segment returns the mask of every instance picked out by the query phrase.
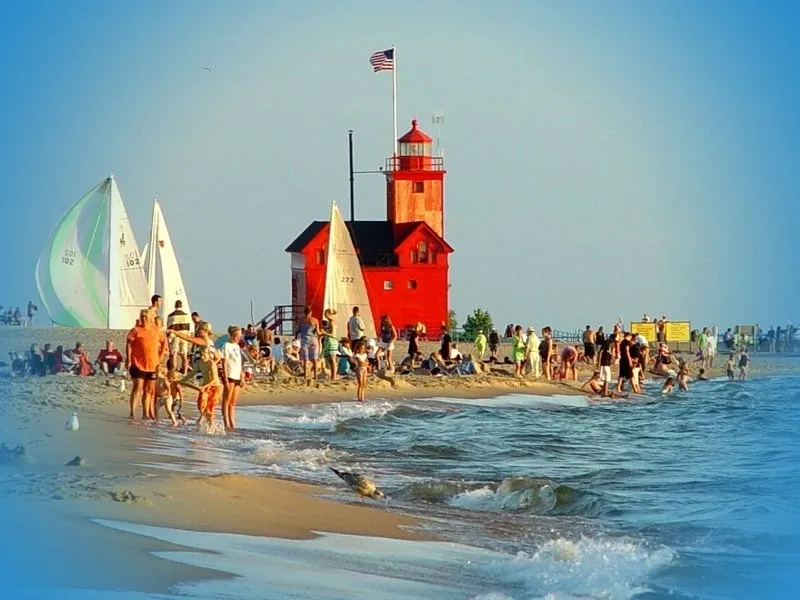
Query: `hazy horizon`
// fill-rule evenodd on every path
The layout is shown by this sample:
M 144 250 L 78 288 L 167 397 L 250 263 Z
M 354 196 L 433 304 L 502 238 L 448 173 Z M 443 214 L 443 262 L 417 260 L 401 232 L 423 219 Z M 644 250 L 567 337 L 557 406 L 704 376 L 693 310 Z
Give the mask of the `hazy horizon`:
M 398 66 L 398 135 L 405 133 L 413 117 L 433 136 L 432 113 L 444 111 L 440 142 L 445 154 L 445 238 L 452 246 L 450 303 L 460 322 L 477 307 L 488 309 L 499 329 L 509 322 L 566 329 L 638 319 L 644 313 L 691 321 L 694 327 L 759 323 L 763 328 L 800 320 L 794 262 L 800 211 L 797 200 L 800 81 L 800 40 L 796 34 L 798 7 L 788 2 L 629 3 L 620 1 L 552 3 L 512 1 L 473 4 L 405 2 L 401 7 L 364 2 L 232 3 L 149 2 L 113 6 L 90 0 L 74 7 L 32 2 L 9 4 L 0 32 L 5 89 L 0 131 L 6 149 L 0 182 L 8 213 L 0 226 L 9 249 L 0 304 L 24 307 L 30 297 L 39 304 L 33 273 L 37 258 L 56 222 L 90 187 L 114 172 L 141 248 L 147 239 L 152 199 L 158 195 L 178 256 L 191 305 L 219 329 L 248 320 L 251 299 L 258 319 L 275 305 L 290 303 L 289 255 L 283 249 L 313 220 L 326 220 L 333 199 L 349 217 L 347 130 L 354 129 L 356 170 L 375 170 L 392 151 L 391 73 L 373 73 L 367 60 L 372 52 L 396 45 Z M 356 176 L 356 212 L 358 219 L 385 219 L 384 179 L 377 175 Z M 38 324 L 49 320 L 40 303 Z

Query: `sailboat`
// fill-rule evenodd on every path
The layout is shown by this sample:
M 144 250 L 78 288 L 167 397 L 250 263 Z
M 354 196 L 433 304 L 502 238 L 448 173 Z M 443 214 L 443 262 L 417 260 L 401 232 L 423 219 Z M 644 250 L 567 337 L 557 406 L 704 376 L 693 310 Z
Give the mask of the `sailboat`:
M 87 328 L 130 329 L 135 323 L 140 309 L 149 306 L 148 290 L 139 252 L 119 188 L 113 176 L 109 176 L 90 189 L 60 220 L 37 261 L 35 275 L 38 291 L 53 324 L 61 326 Z
M 366 335 L 371 336 L 375 334 L 375 327 L 368 293 L 361 267 L 350 233 L 343 220 L 335 202 L 332 202 L 329 237 L 327 249 L 326 270 L 323 310 L 331 308 L 336 310 L 335 323 L 337 335 L 342 336 L 347 335 L 347 322 L 351 316 L 353 307 L 358 306 L 361 318 L 364 322 Z
M 149 242 L 142 251 L 143 261 L 150 296 L 157 294 L 162 295 L 163 313 L 162 317 L 166 322 L 166 315 L 173 311 L 176 300 L 182 301 L 182 311 L 190 312 L 189 304 L 175 252 L 158 199 L 154 199 L 152 219 Z

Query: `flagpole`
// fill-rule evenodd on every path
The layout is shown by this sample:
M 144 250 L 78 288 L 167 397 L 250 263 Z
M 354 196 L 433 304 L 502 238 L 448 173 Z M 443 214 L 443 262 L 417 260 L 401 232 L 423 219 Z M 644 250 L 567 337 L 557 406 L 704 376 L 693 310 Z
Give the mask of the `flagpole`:
M 393 44 L 392 49 L 393 62 L 392 69 L 392 92 L 393 114 L 393 154 L 397 154 L 398 150 L 397 143 L 398 136 L 397 133 L 397 101 L 396 97 L 397 77 L 396 75 L 397 71 L 397 54 L 395 46 Z

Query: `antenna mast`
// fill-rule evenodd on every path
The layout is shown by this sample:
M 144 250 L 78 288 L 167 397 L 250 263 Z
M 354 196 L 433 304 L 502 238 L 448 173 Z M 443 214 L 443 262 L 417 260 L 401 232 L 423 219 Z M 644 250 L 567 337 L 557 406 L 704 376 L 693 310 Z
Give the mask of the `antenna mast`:
M 433 114 L 432 118 L 432 122 L 436 129 L 436 154 L 441 156 L 440 137 L 440 127 L 444 120 L 444 111 L 438 111 Z

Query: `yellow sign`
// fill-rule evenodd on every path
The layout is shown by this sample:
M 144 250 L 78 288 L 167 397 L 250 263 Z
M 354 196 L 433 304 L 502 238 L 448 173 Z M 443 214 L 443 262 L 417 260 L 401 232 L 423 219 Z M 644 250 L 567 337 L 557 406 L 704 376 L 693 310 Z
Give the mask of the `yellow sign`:
M 690 322 L 676 322 L 668 321 L 665 325 L 665 330 L 666 340 L 669 342 L 691 342 L 691 326 Z
M 650 342 L 656 341 L 656 326 L 654 322 L 631 322 L 630 327 L 630 332 L 636 335 L 641 334 Z
M 747 336 L 754 337 L 755 335 L 755 326 L 751 325 L 740 325 L 736 327 L 736 333 L 743 336 Z

